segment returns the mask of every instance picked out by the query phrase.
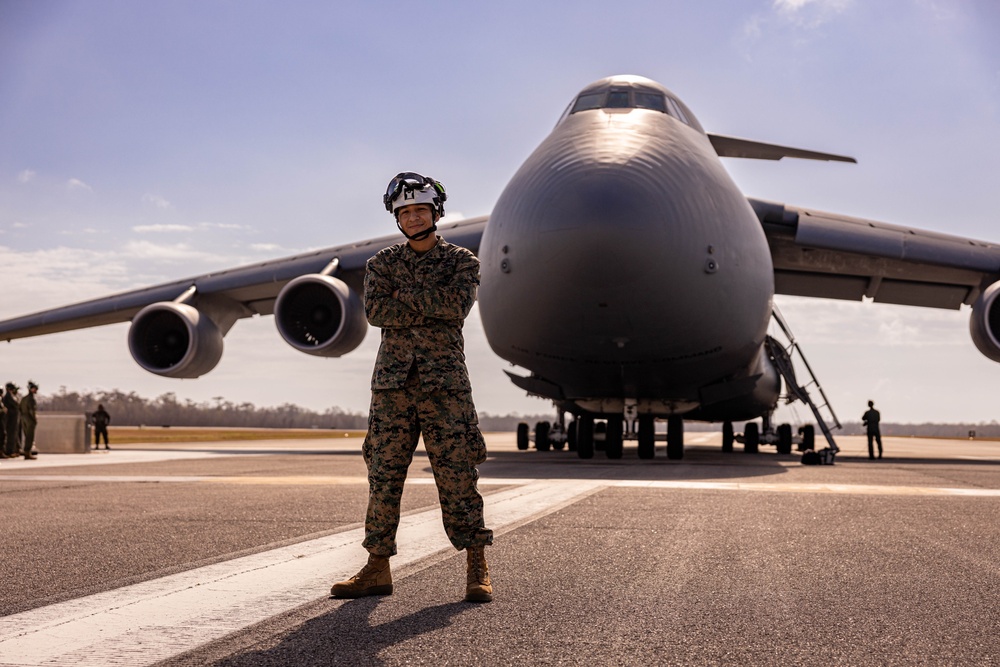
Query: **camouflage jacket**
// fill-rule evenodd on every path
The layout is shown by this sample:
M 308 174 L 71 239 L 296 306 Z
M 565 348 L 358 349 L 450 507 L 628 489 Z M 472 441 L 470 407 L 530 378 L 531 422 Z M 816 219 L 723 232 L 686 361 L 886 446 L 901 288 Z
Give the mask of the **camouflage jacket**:
M 471 251 L 438 238 L 437 244 L 425 254 L 418 256 L 407 243 L 397 244 L 381 251 L 367 262 L 364 289 L 365 310 L 369 323 L 382 329 L 381 343 L 372 377 L 372 390 L 402 388 L 413 365 L 425 390 L 471 391 L 464 353 L 463 323 L 475 301 L 479 280 L 479 261 Z M 397 298 L 391 296 L 398 289 Z

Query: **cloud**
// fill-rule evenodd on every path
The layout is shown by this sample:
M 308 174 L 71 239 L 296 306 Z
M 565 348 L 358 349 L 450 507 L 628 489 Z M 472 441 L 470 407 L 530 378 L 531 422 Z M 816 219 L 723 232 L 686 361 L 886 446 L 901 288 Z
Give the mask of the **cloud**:
M 815 28 L 829 21 L 835 16 L 848 10 L 852 4 L 854 0 L 774 0 L 773 5 L 774 10 L 784 19 L 790 21 L 800 27 Z
M 93 188 L 79 179 L 73 178 L 67 182 L 67 187 L 71 190 L 82 190 L 90 192 L 93 192 Z
M 20 222 L 15 222 L 11 224 L 11 228 L 14 229 L 24 229 L 29 227 L 30 225 L 26 223 Z
M 281 248 L 279 245 L 271 243 L 257 243 L 249 245 L 252 250 L 270 252 L 280 250 Z
M 0 262 L 6 275 L 15 276 L 23 288 L 7 291 L 1 309 L 3 317 L 10 317 L 46 307 L 52 307 L 117 291 L 128 285 L 131 279 L 124 262 L 117 257 L 104 251 L 89 250 L 76 247 L 59 247 L 22 253 L 0 245 Z
M 187 225 L 177 224 L 153 224 L 151 225 L 137 225 L 132 227 L 132 230 L 138 233 L 164 233 L 187 232 L 193 231 L 193 227 Z
M 142 196 L 142 202 L 148 204 L 152 205 L 159 209 L 166 210 L 171 208 L 171 203 L 161 196 L 155 194 L 147 193 Z
M 218 261 L 217 255 L 194 249 L 189 245 L 184 243 L 170 244 L 157 244 L 147 241 L 130 241 L 123 246 L 122 253 L 131 259 L 139 259 L 145 262 L 156 261 L 171 263 L 185 263 L 211 261 Z
M 19 173 L 17 179 L 18 183 L 25 184 L 29 182 L 34 179 L 37 174 L 34 170 L 26 169 Z
M 211 228 L 229 230 L 248 230 L 253 229 L 249 226 L 232 223 L 210 223 L 207 222 L 199 224 L 202 228 Z

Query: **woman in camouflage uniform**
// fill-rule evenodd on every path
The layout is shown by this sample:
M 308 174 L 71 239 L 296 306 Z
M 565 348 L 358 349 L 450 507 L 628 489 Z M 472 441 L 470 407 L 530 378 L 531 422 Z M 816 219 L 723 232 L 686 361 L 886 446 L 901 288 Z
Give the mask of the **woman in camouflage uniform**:
M 369 562 L 356 576 L 332 586 L 331 595 L 350 598 L 393 593 L 389 558 L 396 553 L 395 537 L 400 515 L 400 500 L 407 471 L 421 433 L 435 475 L 446 533 L 456 549 L 467 551 L 467 601 L 485 602 L 492 600 L 492 588 L 483 548 L 492 543 L 492 531 L 485 529 L 482 498 L 478 491 L 476 465 L 486 460 L 485 442 L 479 429 L 465 361 L 462 326 L 475 300 L 479 279 L 479 262 L 473 253 L 436 236 L 436 228 L 446 197 L 442 184 L 409 171 L 392 180 L 383 201 L 408 241 L 384 249 L 368 261 L 365 279 L 365 308 L 369 323 L 382 329 L 382 339 L 373 374 L 369 427 L 363 448 L 370 488 L 364 545 L 369 552 Z

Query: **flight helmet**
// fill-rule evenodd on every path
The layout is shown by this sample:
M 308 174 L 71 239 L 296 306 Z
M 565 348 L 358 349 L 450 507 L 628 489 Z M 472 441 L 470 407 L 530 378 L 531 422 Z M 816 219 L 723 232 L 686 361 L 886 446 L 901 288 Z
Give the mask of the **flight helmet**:
M 444 213 L 444 202 L 448 199 L 444 186 L 440 182 L 413 172 L 401 172 L 390 181 L 383 197 L 383 203 L 387 211 L 393 214 L 402 233 L 411 240 L 422 240 L 437 230 L 436 223 Z M 416 204 L 429 204 L 434 212 L 434 224 L 429 228 L 413 236 L 408 235 L 400 226 L 398 220 L 398 212 L 401 208 Z

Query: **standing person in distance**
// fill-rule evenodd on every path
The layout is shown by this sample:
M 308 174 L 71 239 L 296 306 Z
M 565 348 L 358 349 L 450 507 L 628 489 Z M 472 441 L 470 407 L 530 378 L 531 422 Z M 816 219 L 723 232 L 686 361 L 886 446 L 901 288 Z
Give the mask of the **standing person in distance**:
M 12 458 L 14 455 L 8 451 L 6 435 L 6 407 L 4 404 L 4 389 L 2 385 L 0 385 L 0 458 Z
M 96 411 L 92 415 L 92 420 L 94 427 L 94 447 L 96 451 L 99 447 L 102 434 L 104 441 L 106 451 L 110 449 L 108 439 L 108 426 L 111 420 L 109 413 L 105 410 L 102 404 L 99 404 Z
M 34 442 L 37 425 L 37 402 L 35 396 L 38 390 L 38 385 L 32 381 L 28 381 L 28 393 L 20 402 L 20 415 L 24 437 L 23 451 L 25 459 L 30 460 L 36 459 L 37 455 L 34 450 Z
M 21 455 L 20 440 L 20 418 L 19 401 L 17 397 L 18 387 L 11 382 L 7 382 L 5 386 L 6 391 L 2 400 L 5 410 L 6 408 L 5 423 L 7 453 L 9 457 L 13 457 Z
M 868 404 L 869 409 L 863 414 L 862 421 L 866 428 L 869 459 L 875 459 L 873 447 L 873 440 L 877 441 L 878 451 L 878 459 L 881 459 L 883 455 L 883 448 L 880 430 L 880 412 L 874 408 L 874 402 L 869 399 Z
M 486 460 L 486 449 L 473 402 L 464 353 L 463 323 L 474 303 L 479 282 L 479 262 L 473 253 L 436 236 L 436 224 L 444 212 L 445 190 L 439 181 L 407 171 L 391 180 L 382 202 L 408 241 L 383 249 L 367 262 L 364 293 L 365 312 L 370 323 L 381 329 L 381 342 L 373 373 L 369 428 L 363 447 L 370 488 L 363 546 L 369 553 L 368 562 L 358 574 L 331 587 L 333 597 L 352 598 L 393 593 L 389 558 L 397 553 L 396 537 L 404 482 L 418 439 L 422 435 L 438 489 L 445 531 L 454 548 L 467 551 L 466 601 L 491 602 L 492 587 L 483 547 L 492 544 L 493 533 L 484 524 L 483 500 L 477 489 L 477 465 Z

